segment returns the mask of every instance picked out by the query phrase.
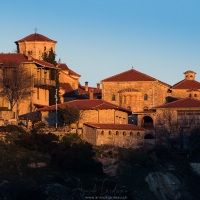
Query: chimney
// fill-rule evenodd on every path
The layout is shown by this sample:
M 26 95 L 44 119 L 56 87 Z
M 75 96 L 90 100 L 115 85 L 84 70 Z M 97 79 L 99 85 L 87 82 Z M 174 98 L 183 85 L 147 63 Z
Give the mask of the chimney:
M 85 85 L 85 91 L 88 92 L 88 82 L 86 80 Z
M 97 89 L 100 89 L 100 83 L 97 83 Z
M 94 99 L 94 90 L 92 89 L 90 89 L 89 94 L 89 99 L 92 100 Z

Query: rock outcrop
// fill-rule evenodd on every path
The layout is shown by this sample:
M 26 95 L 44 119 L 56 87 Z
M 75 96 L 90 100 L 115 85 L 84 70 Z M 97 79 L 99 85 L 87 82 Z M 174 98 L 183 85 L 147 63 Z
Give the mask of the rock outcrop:
M 181 199 L 181 192 L 182 194 L 181 187 L 181 183 L 179 179 L 174 175 L 170 172 L 165 172 L 167 173 L 161 172 L 152 172 L 147 176 L 145 180 L 147 181 L 150 189 L 153 192 L 157 199 L 162 200 L 169 200 L 174 199 L 172 200 L 177 200 Z
M 200 163 L 192 163 L 190 164 L 192 169 L 192 170 L 198 174 L 200 177 Z

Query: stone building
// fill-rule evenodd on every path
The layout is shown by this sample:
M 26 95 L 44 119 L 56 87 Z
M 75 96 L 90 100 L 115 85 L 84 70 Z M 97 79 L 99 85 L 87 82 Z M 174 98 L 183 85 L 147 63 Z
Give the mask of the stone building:
M 188 97 L 186 98 L 182 98 L 168 103 L 168 102 L 154 108 L 156 111 L 156 117 L 157 125 L 159 122 L 159 116 L 166 112 L 169 113 L 170 110 L 172 115 L 172 117 L 179 126 L 195 126 L 200 125 L 200 100 L 194 98 Z
M 17 46 L 17 53 L 20 53 L 27 56 L 31 56 L 36 59 L 41 60 L 43 60 L 42 54 L 43 56 L 44 51 L 49 52 L 52 48 L 53 52 L 55 51 L 55 47 L 57 42 L 43 35 L 39 34 L 35 32 L 35 33 L 29 35 L 15 42 Z
M 120 146 L 133 147 L 142 143 L 144 136 L 145 129 L 144 129 L 133 124 L 128 124 L 128 117 L 131 113 L 131 111 L 119 106 L 110 103 L 99 99 L 87 99 L 83 100 L 75 100 L 56 105 L 58 110 L 60 108 L 64 108 L 67 106 L 74 106 L 78 108 L 80 112 L 80 118 L 75 127 L 73 124 L 71 127 L 71 132 L 77 132 L 81 135 L 83 139 L 95 145 L 103 145 L 103 144 Z M 55 123 L 56 106 L 54 105 L 39 109 L 42 115 L 42 121 L 44 121 L 50 125 L 55 125 L 56 121 Z
M 60 85 L 60 98 L 62 103 L 65 102 L 78 99 L 90 99 L 92 98 L 97 99 L 95 98 L 101 99 L 101 94 L 100 83 L 98 83 L 96 88 L 94 87 L 89 87 L 88 82 L 85 82 L 85 86 L 81 85 L 79 81 L 80 75 L 73 71 L 74 70 L 69 69 L 67 65 L 65 64 L 59 64 L 58 67 L 60 71 L 59 77 Z
M 16 112 L 20 115 L 31 112 L 35 111 L 38 108 L 49 105 L 49 90 L 53 87 L 55 87 L 55 80 L 51 79 L 50 72 L 57 70 L 57 68 L 53 65 L 49 63 L 34 58 L 30 56 L 26 56 L 22 54 L 18 53 L 9 53 L 5 54 L 4 53 L 0 54 L 0 60 L 1 66 L 2 68 L 6 67 L 10 67 L 10 63 L 12 63 L 12 67 L 24 66 L 27 71 L 32 75 L 32 80 L 27 80 L 31 82 L 32 86 L 31 90 L 30 95 L 27 99 L 24 99 L 19 102 L 19 106 L 17 111 L 15 106 L 14 111 Z M 0 107 L 5 107 L 10 108 L 9 104 L 5 97 L 0 97 Z
M 79 109 L 80 112 L 79 127 L 82 128 L 83 123 L 87 122 L 98 123 L 128 124 L 128 117 L 131 113 L 130 111 L 124 108 L 99 99 L 85 99 L 83 100 L 75 100 L 67 102 L 62 103 L 57 105 L 57 109 L 61 108 L 65 108 L 67 106 L 74 106 Z M 42 114 L 42 121 L 46 121 L 49 125 L 55 125 L 55 117 L 56 105 L 51 105 L 53 106 L 49 106 L 39 109 L 39 110 Z
M 129 118 L 129 123 L 137 125 L 146 129 L 150 129 L 150 133 L 154 126 L 155 112 L 152 108 L 156 106 L 164 103 L 167 95 L 168 90 L 171 86 L 167 84 L 152 77 L 133 69 L 130 70 L 126 71 L 116 75 L 112 76 L 101 81 L 102 85 L 102 99 L 104 100 L 123 107 L 131 111 L 132 115 Z
M 72 90 L 76 90 L 77 89 L 79 84 L 79 80 L 81 76 L 72 70 L 70 69 L 69 68 L 65 63 L 60 63 L 59 62 L 58 67 L 60 71 L 59 77 L 59 81 L 62 85 L 63 84 L 65 83 L 70 85 Z
M 67 65 L 63 63 L 59 63 L 55 66 L 49 63 L 43 61 L 43 54 L 45 50 L 48 53 L 51 49 L 55 52 L 56 44 L 57 42 L 43 35 L 36 33 L 27 36 L 15 42 L 17 46 L 17 53 L 4 53 L 0 54 L 0 63 L 2 67 L 9 66 L 11 62 L 13 66 L 23 66 L 35 77 L 31 81 L 33 85 L 33 91 L 30 97 L 20 103 L 20 107 L 17 111 L 20 116 L 26 113 L 32 112 L 39 108 L 49 105 L 49 91 L 51 88 L 56 86 L 55 77 L 55 70 L 59 70 L 59 72 L 61 83 L 60 91 L 62 96 L 63 88 L 67 89 L 66 88 L 66 83 L 71 88 L 77 90 L 78 88 L 80 75 L 76 73 L 67 67 Z M 9 105 L 5 98 L 1 97 L 0 102 L 0 107 L 7 107 L 9 110 Z M 62 101 L 64 98 L 61 98 Z M 15 107 L 14 110 L 16 111 Z
M 168 130 L 168 137 L 173 139 L 174 138 L 179 138 L 183 140 L 184 140 L 184 136 L 187 136 L 192 129 L 197 126 L 199 127 L 200 125 L 200 100 L 199 100 L 195 98 L 188 97 L 186 98 L 182 98 L 175 100 L 171 102 L 167 102 L 162 105 L 155 107 L 156 114 L 155 121 L 155 130 L 157 133 L 157 138 L 160 138 L 158 134 L 166 132 L 163 130 Z M 184 141 L 182 141 L 182 149 L 184 146 Z M 163 134 L 160 135 L 163 136 Z
M 133 123 L 137 125 L 146 129 L 144 139 L 153 139 L 155 136 L 155 130 L 159 111 L 158 106 L 164 105 L 178 100 L 183 98 L 192 97 L 195 99 L 200 100 L 200 84 L 195 78 L 196 73 L 190 70 L 184 72 L 185 78 L 181 81 L 172 86 L 165 83 L 133 69 L 132 69 L 113 76 L 112 76 L 101 81 L 102 85 L 102 99 L 128 109 L 132 111 L 132 115 L 129 116 L 129 123 Z M 184 107 L 179 106 L 179 111 L 175 111 L 180 114 L 182 109 L 184 113 L 189 113 L 186 112 L 188 105 L 187 103 Z M 195 111 L 196 119 L 199 112 Z M 198 105 L 194 110 L 199 110 Z
M 189 70 L 185 72 L 184 71 L 184 76 L 185 76 L 183 80 L 177 83 L 170 88 L 169 88 L 168 92 L 168 96 L 176 98 L 181 98 L 192 97 L 200 100 L 200 82 L 196 81 L 195 77 L 196 73 L 190 70 Z
M 122 147 L 131 148 L 135 148 L 140 145 L 142 145 L 144 140 L 144 131 L 146 130 L 133 124 L 112 124 L 92 123 L 84 123 L 83 126 L 83 139 L 88 142 L 94 145 L 112 145 Z
M 133 69 L 126 71 L 116 75 L 112 76 L 101 81 L 102 87 L 102 99 L 104 100 L 123 107 L 130 110 L 134 113 L 136 112 L 140 112 L 144 110 L 148 110 L 157 105 L 162 104 L 165 100 L 170 85 L 149 76 Z

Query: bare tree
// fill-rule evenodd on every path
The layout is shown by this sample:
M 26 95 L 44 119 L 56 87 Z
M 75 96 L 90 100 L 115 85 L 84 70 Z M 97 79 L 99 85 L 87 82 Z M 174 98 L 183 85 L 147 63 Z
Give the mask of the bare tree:
M 9 64 L 1 66 L 0 75 L 0 96 L 6 98 L 9 103 L 9 109 L 12 110 L 16 103 L 18 107 L 18 105 L 20 101 L 25 99 L 29 96 L 31 95 L 32 81 L 33 76 L 27 68 L 21 65 L 17 66 L 15 64 L 9 63 Z
M 170 109 L 165 109 L 167 110 L 161 110 L 163 111 L 159 113 L 156 118 L 156 132 L 157 138 L 161 138 L 164 139 L 168 147 L 169 147 L 170 143 L 170 139 L 177 139 L 179 136 L 179 127 L 177 121 L 176 112 Z

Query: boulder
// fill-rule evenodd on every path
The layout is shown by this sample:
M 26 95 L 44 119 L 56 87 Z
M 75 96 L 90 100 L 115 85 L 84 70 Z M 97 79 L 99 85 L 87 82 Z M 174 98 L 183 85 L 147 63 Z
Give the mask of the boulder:
M 174 199 L 172 200 L 177 200 L 181 199 L 181 183 L 179 179 L 173 174 L 170 172 L 152 172 L 145 179 L 148 184 L 151 191 L 153 192 L 157 199 L 162 200 L 169 200 Z

